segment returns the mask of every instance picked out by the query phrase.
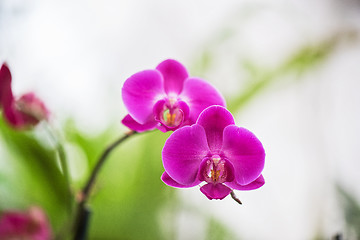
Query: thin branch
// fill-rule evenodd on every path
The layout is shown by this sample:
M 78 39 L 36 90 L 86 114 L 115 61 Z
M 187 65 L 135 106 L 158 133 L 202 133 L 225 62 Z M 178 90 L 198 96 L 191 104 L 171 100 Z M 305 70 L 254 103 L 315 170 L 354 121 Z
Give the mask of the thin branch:
M 95 182 L 97 176 L 100 170 L 108 156 L 112 151 L 114 149 L 121 143 L 131 136 L 138 133 L 134 131 L 130 131 L 130 132 L 126 134 L 113 143 L 107 147 L 99 159 L 88 180 L 86 185 L 85 186 L 82 191 L 82 195 L 83 201 L 87 201 L 90 191 L 92 188 Z
M 87 202 L 94 184 L 95 184 L 96 179 L 100 170 L 105 162 L 110 153 L 120 144 L 130 137 L 137 133 L 136 131 L 130 131 L 130 132 L 121 137 L 113 143 L 106 148 L 98 160 L 85 185 L 78 197 L 78 209 L 75 217 L 75 221 L 73 226 L 75 234 L 74 237 L 75 240 L 82 240 L 86 239 L 87 228 L 91 212 L 86 206 L 86 202 Z

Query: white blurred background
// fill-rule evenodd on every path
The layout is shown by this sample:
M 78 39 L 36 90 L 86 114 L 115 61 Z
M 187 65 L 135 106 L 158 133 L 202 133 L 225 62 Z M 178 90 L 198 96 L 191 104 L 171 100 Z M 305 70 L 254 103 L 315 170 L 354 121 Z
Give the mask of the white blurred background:
M 264 175 L 266 183 L 260 190 L 236 193 L 243 203 L 240 207 L 230 198 L 220 201 L 209 201 L 195 188 L 180 191 L 185 204 L 190 208 L 179 215 L 177 239 L 204 239 L 202 223 L 190 209 L 194 208 L 223 221 L 240 239 L 330 239 L 337 234 L 345 231 L 345 222 L 340 208 L 335 185 L 340 185 L 360 201 L 360 159 L 358 153 L 360 145 L 360 82 L 360 1 L 311 0 L 256 0 L 197 1 L 131 0 L 77 0 L 0 0 L 0 61 L 6 61 L 13 73 L 14 91 L 16 95 L 33 90 L 44 100 L 59 122 L 71 117 L 82 130 L 91 133 L 99 132 L 112 124 L 119 124 L 126 111 L 121 100 L 121 86 L 125 79 L 137 71 L 153 68 L 164 59 L 171 58 L 177 59 L 190 69 L 190 74 L 199 74 L 217 87 L 230 100 L 236 97 L 252 78 L 245 62 L 256 68 L 256 72 L 275 73 L 272 82 L 238 111 L 234 112 L 238 124 L 254 132 L 263 143 L 267 154 Z M 326 56 L 310 67 L 306 67 L 302 73 L 292 72 L 276 73 L 285 63 L 305 47 L 320 46 L 330 43 Z M 211 54 L 211 67 L 202 72 L 196 68 L 198 59 Z

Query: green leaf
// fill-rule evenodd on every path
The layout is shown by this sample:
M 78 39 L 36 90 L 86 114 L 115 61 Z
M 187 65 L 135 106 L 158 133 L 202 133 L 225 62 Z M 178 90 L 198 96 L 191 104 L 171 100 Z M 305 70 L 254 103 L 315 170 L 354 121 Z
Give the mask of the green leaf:
M 342 186 L 338 185 L 336 189 L 339 196 L 340 202 L 342 206 L 343 213 L 346 223 L 347 227 L 355 234 L 354 239 L 360 239 L 360 206 L 359 202 L 349 191 L 345 190 Z
M 0 198 L 0 209 L 15 208 L 26 208 L 31 205 L 39 205 L 43 207 L 49 215 L 55 228 L 59 228 L 67 216 L 68 210 L 71 206 L 72 202 L 72 198 L 69 193 L 64 177 L 60 171 L 58 164 L 55 150 L 49 148 L 48 145 L 40 141 L 30 130 L 25 131 L 13 130 L 1 117 L 0 124 L 0 135 L 6 147 L 6 153 L 3 154 L 7 157 L 0 160 L 0 161 L 8 167 L 1 172 L 6 175 L 6 180 L 0 182 L 0 189 L 3 189 L 5 195 Z

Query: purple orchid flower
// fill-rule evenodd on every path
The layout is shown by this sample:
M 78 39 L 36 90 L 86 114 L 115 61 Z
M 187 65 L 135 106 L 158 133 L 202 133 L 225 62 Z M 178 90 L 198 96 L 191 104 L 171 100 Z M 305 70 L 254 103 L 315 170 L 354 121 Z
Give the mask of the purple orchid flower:
M 49 222 L 44 212 L 40 207 L 32 206 L 26 211 L 8 211 L 4 212 L 0 219 L 0 239 L 6 240 L 21 239 L 44 240 L 51 240 L 52 234 Z
M 202 79 L 193 77 L 189 77 L 188 73 L 184 66 L 175 60 L 168 59 L 162 62 L 154 70 L 144 70 L 133 75 L 125 81 L 122 90 L 122 95 L 123 101 L 129 113 L 122 121 L 123 124 L 133 130 L 141 132 L 157 128 L 164 132 L 169 131 L 173 131 L 183 126 L 194 124 L 202 110 L 212 105 L 218 105 L 225 106 L 225 101 L 221 94 L 211 85 Z
M 17 129 L 21 129 L 36 125 L 39 121 L 43 120 L 47 120 L 49 116 L 49 112 L 42 101 L 32 92 L 22 95 L 19 99 L 15 99 L 11 87 L 11 82 L 12 80 L 11 73 L 7 65 L 4 63 L 0 70 L 0 106 L 3 110 L 3 114 L 8 123 L 13 127 Z
M 261 174 L 264 167 L 265 152 L 261 143 L 254 134 L 244 128 L 235 126 L 234 119 L 230 112 L 222 106 L 210 106 L 201 113 L 196 123 L 191 126 L 186 126 L 177 130 L 167 139 L 162 152 L 162 158 L 165 171 L 161 178 L 164 183 L 170 186 L 180 188 L 188 188 L 198 185 L 202 182 L 207 182 L 199 190 L 210 199 L 224 199 L 233 189 L 238 190 L 250 190 L 260 188 L 265 182 Z

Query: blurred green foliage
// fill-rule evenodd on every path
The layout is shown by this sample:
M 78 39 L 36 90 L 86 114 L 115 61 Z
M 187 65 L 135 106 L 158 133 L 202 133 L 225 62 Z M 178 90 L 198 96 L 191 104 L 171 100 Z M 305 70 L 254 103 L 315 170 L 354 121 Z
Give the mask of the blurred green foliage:
M 348 239 L 360 239 L 360 205 L 359 200 L 355 198 L 352 194 L 340 185 L 337 185 L 336 189 L 337 191 L 344 217 L 348 231 Z
M 249 79 L 239 79 L 239 81 L 246 84 L 240 89 L 238 89 L 239 94 L 234 97 L 226 99 L 227 107 L 232 113 L 240 110 L 250 102 L 254 98 L 263 92 L 268 87 L 272 84 L 281 80 L 288 75 L 298 76 L 292 79 L 297 80 L 301 80 L 301 75 L 318 66 L 325 62 L 336 49 L 338 45 L 345 41 L 352 41 L 358 37 L 353 31 L 347 31 L 343 32 L 337 32 L 328 38 L 313 44 L 306 45 L 298 49 L 286 60 L 278 66 L 272 69 L 267 69 L 253 62 L 242 59 L 238 67 L 249 73 Z M 201 76 L 212 68 L 216 68 L 218 57 L 218 51 L 227 40 L 235 35 L 236 35 L 237 29 L 221 29 L 221 31 L 214 36 L 213 39 L 202 52 L 197 55 L 193 64 L 192 71 L 193 74 Z M 234 72 L 237 72 L 235 68 Z
M 234 239 L 238 239 L 225 225 L 218 221 L 214 218 L 209 218 L 208 223 L 207 234 L 205 238 L 207 240 L 223 240 Z
M 0 209 L 24 209 L 32 205 L 41 205 L 47 212 L 51 213 L 51 220 L 55 230 L 59 229 L 68 216 L 71 205 L 71 199 L 65 179 L 59 169 L 55 150 L 50 148 L 37 138 L 32 131 L 20 131 L 14 130 L 6 124 L 2 117 L 0 120 L 0 135 L 5 152 L 2 152 L 1 156 L 0 183 Z

